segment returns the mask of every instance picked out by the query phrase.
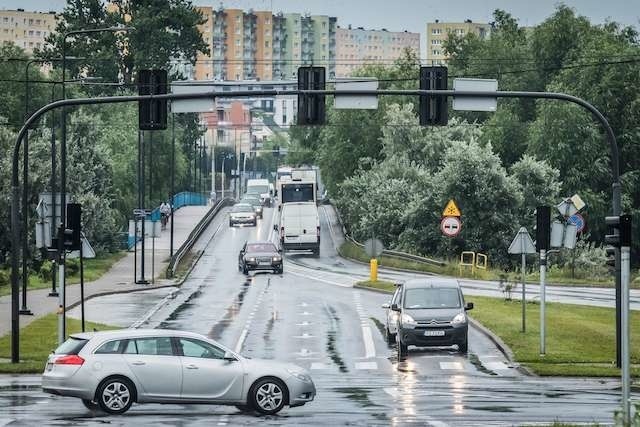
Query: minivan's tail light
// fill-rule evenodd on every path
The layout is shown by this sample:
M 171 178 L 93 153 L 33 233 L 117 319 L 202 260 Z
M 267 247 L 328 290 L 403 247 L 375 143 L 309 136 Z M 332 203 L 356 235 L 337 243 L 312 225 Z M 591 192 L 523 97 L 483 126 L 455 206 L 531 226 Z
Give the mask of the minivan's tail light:
M 83 365 L 84 361 L 85 360 L 81 357 L 77 355 L 62 355 L 64 356 L 57 357 L 53 362 L 54 364 L 59 365 Z

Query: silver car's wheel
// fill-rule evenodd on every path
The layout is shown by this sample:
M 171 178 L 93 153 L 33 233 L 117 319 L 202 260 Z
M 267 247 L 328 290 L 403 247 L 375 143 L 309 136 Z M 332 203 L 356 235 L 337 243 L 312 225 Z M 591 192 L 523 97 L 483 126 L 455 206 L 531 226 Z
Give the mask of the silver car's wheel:
M 284 407 L 285 403 L 286 392 L 284 384 L 276 379 L 263 379 L 254 386 L 252 399 L 254 408 L 261 413 L 266 414 L 274 414 L 280 411 Z
M 133 388 L 131 384 L 128 380 L 117 378 L 116 378 L 105 381 L 100 388 L 98 395 L 100 407 L 106 412 L 112 414 L 121 414 L 127 411 L 131 406 L 133 402 Z

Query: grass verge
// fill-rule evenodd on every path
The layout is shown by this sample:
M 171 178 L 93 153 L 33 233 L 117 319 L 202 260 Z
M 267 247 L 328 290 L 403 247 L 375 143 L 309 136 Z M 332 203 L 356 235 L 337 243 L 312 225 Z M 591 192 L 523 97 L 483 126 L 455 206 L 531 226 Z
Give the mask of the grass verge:
M 0 357 L 4 359 L 0 365 L 0 373 L 42 373 L 48 355 L 58 346 L 57 339 L 57 314 L 50 314 L 34 321 L 25 327 L 21 329 L 20 339 L 21 343 L 20 350 L 21 362 L 17 364 L 13 364 L 9 362 L 11 355 L 11 347 L 10 349 L 11 338 L 10 334 L 4 336 L 0 338 Z M 76 319 L 67 318 L 67 328 L 69 334 L 81 331 L 81 321 Z M 118 329 L 116 327 L 90 322 L 85 322 L 85 327 L 86 331 L 99 330 Z
M 470 296 L 466 299 L 474 302 L 475 307 L 469 314 L 502 339 L 513 352 L 517 361 L 539 375 L 546 376 L 591 376 L 616 377 L 620 376 L 620 370 L 615 367 L 615 309 L 566 304 L 546 303 L 547 322 L 546 355 L 540 357 L 539 350 L 539 310 L 539 304 L 530 303 L 526 304 L 527 333 L 521 333 L 521 321 L 522 305 L 520 301 L 508 301 L 498 298 Z M 640 378 L 640 345 L 631 345 L 632 376 Z M 358 286 L 366 286 L 377 289 L 392 292 L 396 286 L 388 282 L 358 282 Z M 631 328 L 631 344 L 640 342 L 640 328 Z M 631 315 L 631 325 L 640 324 L 640 312 L 634 310 Z
M 378 258 L 378 266 L 429 273 L 445 275 L 453 277 L 497 281 L 506 273 L 500 269 L 477 270 L 473 273 L 468 269 L 459 269 L 457 262 L 448 262 L 445 267 L 383 256 Z M 571 278 L 567 270 L 552 267 L 547 272 L 547 284 L 563 286 L 598 287 L 613 287 L 613 281 L 608 279 L 596 278 L 591 279 Z M 338 250 L 340 256 L 369 264 L 370 258 L 362 248 L 346 240 Z M 520 283 L 520 272 L 507 272 L 506 281 L 513 283 Z M 539 272 L 528 273 L 527 278 L 527 283 L 539 283 Z M 640 289 L 640 276 L 635 272 L 635 278 L 630 285 L 631 288 Z
M 84 278 L 86 283 L 99 279 L 104 274 L 118 261 L 126 255 L 126 251 L 117 251 L 119 252 L 101 254 L 99 258 L 87 259 L 83 260 L 84 268 Z M 28 285 L 28 289 L 43 289 L 51 287 L 51 280 L 45 280 L 38 274 L 33 273 L 29 275 Z M 80 282 L 80 275 L 79 271 L 72 271 L 67 267 L 67 284 L 75 284 Z M 0 287 L 0 296 L 11 294 L 11 288 L 8 284 Z M 10 273 L 7 271 L 6 273 L 8 278 Z

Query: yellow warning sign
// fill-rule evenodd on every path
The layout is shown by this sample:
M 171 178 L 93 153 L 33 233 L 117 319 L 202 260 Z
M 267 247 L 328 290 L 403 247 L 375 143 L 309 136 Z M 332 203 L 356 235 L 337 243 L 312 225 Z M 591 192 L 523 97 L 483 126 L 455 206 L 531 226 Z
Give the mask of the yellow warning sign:
M 453 199 L 450 199 L 443 211 L 442 216 L 449 216 L 460 217 L 461 213 L 459 209 L 455 203 Z

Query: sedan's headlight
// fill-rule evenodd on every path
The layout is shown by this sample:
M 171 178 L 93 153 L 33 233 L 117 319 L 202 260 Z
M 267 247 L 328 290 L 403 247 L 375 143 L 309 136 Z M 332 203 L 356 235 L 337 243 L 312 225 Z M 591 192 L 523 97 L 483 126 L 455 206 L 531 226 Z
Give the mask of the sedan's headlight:
M 465 313 L 459 313 L 453 318 L 451 323 L 454 324 L 459 324 L 464 323 L 467 321 Z
M 404 325 L 411 326 L 415 326 L 418 324 L 417 323 L 409 314 L 403 313 L 402 312 L 401 319 L 401 323 Z
M 251 262 L 252 262 L 252 263 L 256 261 L 256 258 L 255 257 L 251 257 L 246 261 Z
M 274 256 L 272 259 L 273 262 L 280 262 L 282 260 L 281 257 L 277 256 Z
M 287 368 L 287 372 L 299 380 L 306 383 L 312 383 L 312 379 L 311 379 L 310 375 L 307 374 L 299 371 L 288 369 Z

